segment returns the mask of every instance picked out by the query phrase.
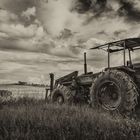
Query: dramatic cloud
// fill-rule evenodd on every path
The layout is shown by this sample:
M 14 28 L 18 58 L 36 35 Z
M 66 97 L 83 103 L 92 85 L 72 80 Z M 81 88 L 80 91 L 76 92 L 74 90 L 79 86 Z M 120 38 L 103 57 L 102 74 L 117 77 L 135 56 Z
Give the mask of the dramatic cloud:
M 28 20 L 32 19 L 30 18 L 36 16 L 36 8 L 34 7 L 31 8 L 26 9 L 28 10 L 22 12 L 22 16 L 28 19 Z
M 0 22 L 9 23 L 16 21 L 18 18 L 16 17 L 18 16 L 14 14 L 9 12 L 10 11 L 3 10 L 5 9 L 0 9 Z
M 132 21 L 138 21 L 136 22 L 140 21 L 140 4 L 138 0 L 120 0 L 121 8 L 120 6 L 119 12 L 121 16 L 126 16 L 127 20 Z
M 11 12 L 15 14 L 19 15 L 28 8 L 30 8 L 34 6 L 35 6 L 35 4 L 36 0 L 14 0 L 14 3 L 13 0 L 0 0 L 0 7 L 4 9 L 6 9 Z
M 106 11 L 106 6 L 107 0 L 77 0 L 75 9 L 79 11 L 78 12 L 82 13 L 86 12 L 90 12 L 88 11 L 95 13 L 97 15 L 98 15 L 104 11 L 105 9 Z
M 140 4 L 139 0 L 13 0 L 0 0 L 0 55 L 1 61 L 0 78 L 4 81 L 16 81 L 20 80 L 27 81 L 35 81 L 40 83 L 45 80 L 48 81 L 50 72 L 54 72 L 58 77 L 78 69 L 81 74 L 83 71 L 83 53 L 87 51 L 88 65 L 89 71 L 97 71 L 105 67 L 107 62 L 107 54 L 103 51 L 91 51 L 89 48 L 111 41 L 132 37 L 136 37 L 140 36 Z M 122 61 L 121 58 L 118 62 L 117 56 L 122 57 L 121 54 L 115 54 L 112 57 L 112 64 L 121 65 Z M 135 60 L 139 60 L 137 53 L 134 57 Z
M 73 4 L 73 0 L 69 1 L 70 0 L 50 0 L 52 1 L 48 1 L 48 3 L 41 2 L 39 3 L 39 7 L 37 9 L 37 14 L 39 19 L 50 34 L 55 35 L 59 35 L 60 32 L 66 28 L 73 30 L 78 31 L 79 27 L 82 23 L 84 19 L 83 20 L 83 16 L 75 12 L 71 12 L 71 11 Z
M 22 26 L 24 25 L 19 24 L 15 25 L 13 24 L 7 25 L 9 24 L 1 24 L 0 27 L 0 31 L 9 35 L 9 37 L 14 38 L 26 38 L 34 36 L 35 32 L 37 29 L 36 25 L 31 25 L 27 27 Z

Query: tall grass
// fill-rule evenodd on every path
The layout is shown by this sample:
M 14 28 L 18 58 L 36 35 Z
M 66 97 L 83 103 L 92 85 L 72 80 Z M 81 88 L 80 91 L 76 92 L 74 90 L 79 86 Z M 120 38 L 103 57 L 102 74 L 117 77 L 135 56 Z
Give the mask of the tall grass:
M 3 107 L 0 111 L 0 140 L 57 140 L 120 140 L 118 139 L 127 140 L 140 139 L 140 123 L 136 121 L 127 119 L 123 119 L 119 117 L 115 118 L 115 119 L 109 115 L 92 109 L 88 107 L 84 106 L 79 107 L 71 106 L 58 106 L 50 104 L 46 104 L 35 100 L 30 101 L 26 99 L 20 99 L 17 103 L 8 105 Z M 21 100 L 25 100 L 22 103 Z

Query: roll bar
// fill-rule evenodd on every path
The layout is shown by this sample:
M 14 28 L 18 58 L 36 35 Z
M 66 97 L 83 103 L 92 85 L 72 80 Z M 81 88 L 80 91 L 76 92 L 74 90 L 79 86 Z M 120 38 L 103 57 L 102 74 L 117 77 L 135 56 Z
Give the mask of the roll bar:
M 140 49 L 140 38 L 128 38 L 126 39 L 125 39 L 117 41 L 107 43 L 96 47 L 90 48 L 92 50 L 101 49 L 106 51 L 107 53 L 108 51 L 108 68 L 110 68 L 110 53 L 119 52 L 119 51 L 123 51 L 124 66 L 126 66 L 126 51 L 127 49 L 129 53 L 129 57 L 130 63 L 132 66 L 131 51 L 132 51 Z

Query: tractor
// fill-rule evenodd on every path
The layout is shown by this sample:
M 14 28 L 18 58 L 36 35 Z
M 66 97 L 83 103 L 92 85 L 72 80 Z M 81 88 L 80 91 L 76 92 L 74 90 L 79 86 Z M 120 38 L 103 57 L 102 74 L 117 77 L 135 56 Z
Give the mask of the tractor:
M 98 108 L 111 112 L 118 112 L 121 114 L 129 114 L 131 113 L 137 108 L 139 100 L 138 95 L 139 97 L 140 85 L 140 63 L 134 63 L 133 64 L 131 55 L 133 51 L 140 49 L 140 38 L 129 38 L 117 41 L 108 43 L 92 48 L 90 48 L 90 50 L 94 50 L 99 49 L 106 51 L 108 55 L 108 66 L 100 72 L 96 73 L 91 72 L 87 72 L 86 53 L 84 53 L 84 74 L 80 75 L 78 75 L 78 71 L 75 71 L 69 74 L 58 79 L 54 81 L 54 74 L 50 73 L 51 80 L 50 89 L 50 93 L 48 96 L 51 101 L 51 102 L 59 104 L 71 104 L 84 103 L 89 104 L 94 107 L 100 109 Z M 114 53 L 119 52 L 122 51 L 123 53 L 123 65 L 116 67 L 111 67 L 111 54 Z

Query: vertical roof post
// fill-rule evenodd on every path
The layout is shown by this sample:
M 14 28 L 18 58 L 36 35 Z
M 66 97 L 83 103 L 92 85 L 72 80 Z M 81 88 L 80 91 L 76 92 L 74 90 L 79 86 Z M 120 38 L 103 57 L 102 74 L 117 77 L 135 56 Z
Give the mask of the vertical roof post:
M 108 68 L 110 68 L 110 54 L 109 50 L 110 48 L 110 44 L 108 44 Z
M 129 58 L 130 64 L 132 67 L 132 62 L 131 51 L 132 50 L 128 49 L 129 53 Z
M 123 48 L 124 46 L 123 55 L 124 59 L 123 57 L 124 61 L 124 66 L 126 66 L 126 43 L 124 39 L 123 46 L 124 44 Z

